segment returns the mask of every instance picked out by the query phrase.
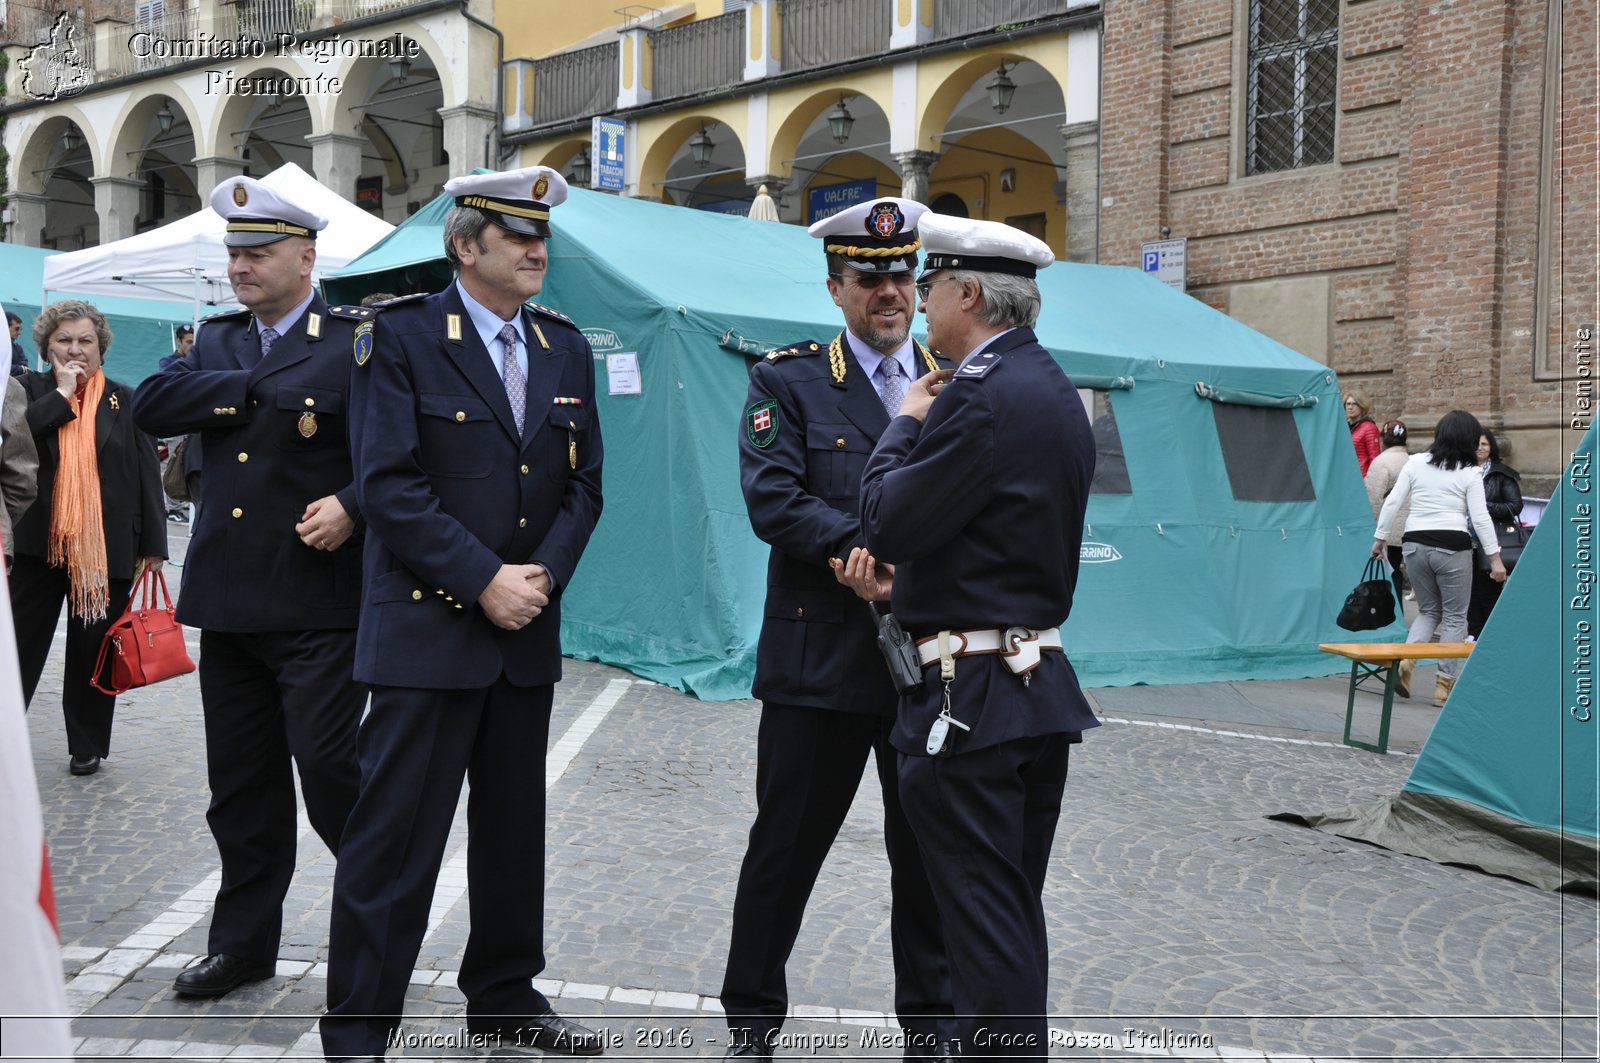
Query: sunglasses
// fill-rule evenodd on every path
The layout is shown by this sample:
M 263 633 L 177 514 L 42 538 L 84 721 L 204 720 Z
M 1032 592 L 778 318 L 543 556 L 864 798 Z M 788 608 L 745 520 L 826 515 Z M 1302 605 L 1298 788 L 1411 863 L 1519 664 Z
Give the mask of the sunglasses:
M 849 276 L 850 281 L 856 286 L 868 290 L 875 289 L 885 283 L 889 283 L 898 287 L 910 284 L 912 280 L 912 275 L 908 270 L 897 273 L 879 274 L 865 274 L 852 272 Z M 834 278 L 842 283 L 846 281 L 846 274 L 832 274 Z
M 940 274 L 917 283 L 916 290 L 920 301 L 925 302 L 929 297 L 933 285 L 939 281 L 951 279 Z

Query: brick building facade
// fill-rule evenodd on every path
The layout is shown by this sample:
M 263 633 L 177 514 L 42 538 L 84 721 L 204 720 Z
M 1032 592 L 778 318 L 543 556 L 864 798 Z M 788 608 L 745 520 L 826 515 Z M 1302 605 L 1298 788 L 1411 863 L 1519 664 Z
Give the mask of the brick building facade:
M 1597 123 L 1596 0 L 1115 0 L 1105 6 L 1102 75 L 1100 261 L 1135 265 L 1142 241 L 1187 236 L 1190 293 L 1336 368 L 1348 388 L 1366 395 L 1378 420 L 1399 415 L 1424 439 L 1436 418 L 1453 407 L 1471 410 L 1499 433 L 1533 490 L 1548 486 L 1578 438 L 1570 423 L 1588 419 L 1574 344 L 1596 318 Z M 1337 18 L 1337 74 L 1330 96 L 1332 142 L 1325 160 L 1250 174 L 1251 70 L 1254 25 L 1306 16 L 1320 4 Z

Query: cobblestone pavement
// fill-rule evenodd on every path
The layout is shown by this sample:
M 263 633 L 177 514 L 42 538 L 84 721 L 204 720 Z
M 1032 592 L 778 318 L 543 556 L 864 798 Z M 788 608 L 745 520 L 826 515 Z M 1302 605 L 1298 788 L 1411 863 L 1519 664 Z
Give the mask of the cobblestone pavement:
M 1346 749 L 1306 711 L 1329 696 L 1342 727 L 1343 680 L 1229 685 L 1245 695 L 1148 687 L 1102 693 L 1108 723 L 1076 748 L 1045 900 L 1051 926 L 1054 1057 L 1081 1059 L 1547 1060 L 1596 1058 L 1596 903 L 1404 856 L 1263 818 L 1278 810 L 1321 811 L 1397 793 L 1414 759 Z M 613 1034 L 610 1058 L 720 1057 L 725 1043 L 715 996 L 720 985 L 734 881 L 753 811 L 755 703 L 704 703 L 605 666 L 569 661 L 550 730 L 546 990 L 563 1014 L 592 1016 Z M 181 1001 L 170 992 L 175 973 L 202 953 L 218 866 L 203 816 L 207 799 L 198 686 L 193 675 L 120 698 L 111 760 L 92 778 L 70 777 L 59 714 L 59 643 L 29 718 L 48 831 L 78 1058 L 321 1058 L 314 1025 L 323 1005 L 332 859 L 307 829 L 287 907 L 278 975 L 212 1002 Z M 894 1058 L 887 873 L 870 773 L 821 877 L 788 972 L 793 1012 L 780 1058 Z M 478 1059 L 535 1055 L 510 1046 L 463 1045 L 463 999 L 453 983 L 467 932 L 461 811 L 420 958 L 395 1059 Z

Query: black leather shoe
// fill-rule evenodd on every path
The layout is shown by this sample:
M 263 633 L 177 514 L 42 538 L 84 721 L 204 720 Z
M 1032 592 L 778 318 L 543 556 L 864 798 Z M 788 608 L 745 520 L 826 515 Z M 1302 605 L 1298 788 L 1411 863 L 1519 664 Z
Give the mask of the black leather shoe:
M 74 755 L 70 757 L 69 768 L 70 774 L 77 776 L 87 776 L 97 773 L 100 768 L 102 758 L 97 755 Z
M 729 1030 L 729 1044 L 724 1056 L 727 1059 L 744 1059 L 764 1061 L 771 1061 L 774 1057 L 772 1036 L 761 1038 L 754 1037 L 748 1029 Z
M 175 979 L 174 988 L 181 995 L 208 998 L 220 997 L 243 984 L 267 979 L 275 974 L 275 963 L 255 961 L 220 953 L 210 955 L 200 962 L 182 971 Z
M 524 1020 L 508 1022 L 494 1019 L 468 1020 L 468 1031 L 475 1035 L 498 1035 L 503 1045 L 538 1048 L 545 1051 L 573 1055 L 597 1055 L 603 1053 L 604 1041 L 602 1034 L 560 1016 L 548 1007 L 544 1012 L 531 1016 Z
M 904 1030 L 905 1048 L 902 1059 L 902 1063 L 915 1059 L 931 1059 L 937 1062 L 953 1060 L 959 1056 L 952 1041 L 939 1039 L 932 1034 L 920 1034 L 910 1030 Z

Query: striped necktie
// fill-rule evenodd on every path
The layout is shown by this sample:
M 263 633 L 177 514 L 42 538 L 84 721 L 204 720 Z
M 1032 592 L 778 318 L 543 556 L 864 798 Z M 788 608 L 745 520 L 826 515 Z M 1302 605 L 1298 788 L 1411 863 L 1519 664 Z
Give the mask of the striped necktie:
M 260 333 L 260 346 L 261 356 L 263 360 L 267 357 L 276 341 L 281 336 L 272 326 L 262 326 Z
M 892 419 L 896 416 L 903 401 L 906 385 L 901 366 L 895 358 L 885 357 L 880 365 L 880 370 L 884 377 L 884 382 L 880 395 L 881 400 L 887 413 Z
M 516 427 L 519 434 L 523 431 L 526 411 L 526 376 L 516 357 L 518 337 L 515 329 L 509 322 L 500 331 L 498 337 L 505 347 L 503 362 L 503 379 Z

